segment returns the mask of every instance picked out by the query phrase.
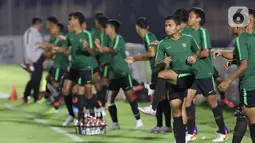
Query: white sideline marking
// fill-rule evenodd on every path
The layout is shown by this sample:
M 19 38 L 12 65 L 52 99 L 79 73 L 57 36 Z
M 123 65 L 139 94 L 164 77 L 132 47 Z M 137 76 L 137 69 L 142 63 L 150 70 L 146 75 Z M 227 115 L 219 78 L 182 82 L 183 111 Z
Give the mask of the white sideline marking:
M 17 113 L 17 114 L 21 114 L 25 116 L 26 118 L 33 119 L 36 123 L 45 124 L 48 122 L 42 119 L 39 119 L 32 115 L 26 113 L 26 112 L 15 110 L 17 109 L 13 106 L 9 104 L 4 104 L 4 106 L 8 109 L 13 111 Z M 69 134 L 68 132 L 57 127 L 48 127 L 51 129 L 56 132 L 68 137 L 72 140 L 76 142 L 81 142 L 86 143 L 86 141 L 85 141 L 79 137 L 73 134 Z

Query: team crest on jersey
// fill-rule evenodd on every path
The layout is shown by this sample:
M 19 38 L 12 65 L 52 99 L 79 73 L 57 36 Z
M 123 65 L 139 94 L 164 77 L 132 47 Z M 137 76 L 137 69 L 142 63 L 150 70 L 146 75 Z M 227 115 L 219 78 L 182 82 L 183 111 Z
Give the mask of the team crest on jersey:
M 186 43 L 182 43 L 182 45 L 183 47 L 187 47 Z
M 83 41 L 83 39 L 80 39 L 81 44 Z

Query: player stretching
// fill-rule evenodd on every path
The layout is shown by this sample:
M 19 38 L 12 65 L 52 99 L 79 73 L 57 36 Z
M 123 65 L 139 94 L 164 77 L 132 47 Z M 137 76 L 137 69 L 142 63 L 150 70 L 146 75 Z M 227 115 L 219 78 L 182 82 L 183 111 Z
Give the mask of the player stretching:
M 129 57 L 125 60 L 129 63 L 133 63 L 137 61 L 149 61 L 150 63 L 152 73 L 151 78 L 151 84 L 150 86 L 154 91 L 155 87 L 155 83 L 158 73 L 161 70 L 155 66 L 156 46 L 150 45 L 152 41 L 157 41 L 157 39 L 155 35 L 148 30 L 149 28 L 148 22 L 147 18 L 143 17 L 139 17 L 137 20 L 136 25 L 136 30 L 138 34 L 144 41 L 145 49 L 147 52 L 143 54 L 135 56 L 136 57 Z M 155 133 L 162 132 L 170 132 L 172 131 L 171 124 L 171 111 L 170 106 L 168 100 L 164 95 L 163 98 L 159 99 L 161 100 L 158 104 L 158 105 L 151 105 L 153 106 L 157 106 L 156 116 L 157 120 L 157 126 L 152 129 L 151 132 Z M 162 126 L 162 113 L 164 113 L 165 118 L 166 126 Z M 156 103 L 154 102 L 152 102 L 152 104 Z
M 179 33 L 180 29 L 181 30 L 179 17 L 174 16 L 170 16 L 165 19 L 165 29 L 167 36 L 165 39 L 161 40 L 157 48 L 156 61 L 156 65 L 161 68 L 166 66 L 170 66 L 171 70 L 168 69 L 163 71 L 159 72 L 156 82 L 155 89 L 155 96 L 159 96 L 165 93 L 166 89 L 166 84 L 170 83 L 169 96 L 170 104 L 173 112 L 174 124 L 173 122 L 174 135 L 177 143 L 185 143 L 185 128 L 183 124 L 182 115 L 182 103 L 184 98 L 185 92 L 192 84 L 194 79 L 193 73 L 194 69 L 193 68 L 193 64 L 196 63 L 196 59 L 199 54 L 199 47 L 195 40 L 192 36 Z M 165 55 L 168 56 L 163 62 Z M 150 114 L 150 111 L 145 113 Z M 171 65 L 169 64 L 171 60 Z
M 115 99 L 121 87 L 123 89 L 126 97 L 129 102 L 134 115 L 137 121 L 136 124 L 136 129 L 139 129 L 143 127 L 143 124 L 139 114 L 137 102 L 133 99 L 133 95 L 132 82 L 130 74 L 131 74 L 129 67 L 125 60 L 126 56 L 125 51 L 125 42 L 123 38 L 118 34 L 120 23 L 116 20 L 110 20 L 107 22 L 106 29 L 106 33 L 110 38 L 111 39 L 110 46 L 109 48 L 105 48 L 101 47 L 100 41 L 96 39 L 95 43 L 97 47 L 101 53 L 109 53 L 113 55 L 111 62 L 111 68 L 113 73 L 113 77 L 111 78 L 110 83 L 108 87 L 109 93 L 107 96 L 108 100 L 108 107 L 113 123 L 111 129 L 120 129 L 117 116 L 117 108 L 115 104 Z

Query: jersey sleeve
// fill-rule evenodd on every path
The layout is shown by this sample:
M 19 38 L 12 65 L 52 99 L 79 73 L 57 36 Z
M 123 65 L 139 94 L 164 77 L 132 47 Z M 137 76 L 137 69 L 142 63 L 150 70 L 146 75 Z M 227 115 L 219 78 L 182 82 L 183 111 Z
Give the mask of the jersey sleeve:
M 157 52 L 155 60 L 158 61 L 160 61 L 164 59 L 164 50 L 165 52 L 164 47 L 162 44 L 162 42 L 160 42 L 157 47 Z
M 70 38 L 71 38 L 69 34 L 66 36 L 65 44 L 63 46 L 67 47 L 67 48 L 71 45 L 70 42 Z
M 123 47 L 124 49 L 125 44 L 124 39 L 119 36 L 117 36 L 115 41 L 114 44 L 113 49 L 119 52 Z
M 238 57 L 237 60 L 238 58 L 241 62 L 241 60 L 245 60 L 248 59 L 248 43 L 247 45 L 246 40 L 239 37 L 236 39 L 235 48 L 235 50 L 237 54 L 236 56 Z
M 191 49 L 193 53 L 196 53 L 199 49 L 200 51 L 200 47 L 199 44 L 198 44 L 196 39 L 192 36 L 191 37 Z
M 146 44 L 148 48 L 156 48 L 156 46 L 152 45 L 151 47 L 150 44 L 152 41 L 157 41 L 157 39 L 155 35 L 148 33 L 145 35 L 145 44 Z
M 202 48 L 206 49 L 210 49 L 211 48 L 211 44 L 209 32 L 205 29 L 204 28 L 200 28 L 201 32 L 201 42 Z
M 94 47 L 92 34 L 91 33 L 87 33 L 87 40 L 86 38 L 89 48 L 93 48 Z

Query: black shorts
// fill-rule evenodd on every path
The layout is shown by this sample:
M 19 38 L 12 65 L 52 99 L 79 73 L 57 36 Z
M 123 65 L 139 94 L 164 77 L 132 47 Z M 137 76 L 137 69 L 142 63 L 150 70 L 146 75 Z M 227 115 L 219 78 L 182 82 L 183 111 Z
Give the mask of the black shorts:
M 156 81 L 158 76 L 158 73 L 160 72 L 153 72 L 151 76 L 151 83 L 150 88 L 154 90 L 155 90 Z
M 73 69 L 71 68 L 69 72 L 68 71 L 66 79 L 69 80 L 70 80 L 81 86 L 83 86 L 87 84 L 92 84 L 93 82 L 93 73 L 92 69 L 90 70 L 81 70 Z
M 246 108 L 251 108 L 255 107 L 255 90 L 252 90 L 248 91 L 245 89 L 240 89 L 239 93 L 240 95 L 240 105 L 243 106 L 248 107 Z
M 215 79 L 220 76 L 218 71 L 215 66 L 214 68 L 213 66 L 214 72 L 214 74 L 213 75 Z
M 110 65 L 104 64 L 105 65 L 101 65 L 100 68 L 101 68 L 100 73 L 101 77 L 108 78 L 110 77 Z
M 64 74 L 65 74 L 66 70 L 65 69 L 57 68 L 53 68 L 50 70 L 50 74 L 51 76 L 54 80 L 55 81 L 59 82 Z
M 208 77 L 210 78 L 196 79 L 195 80 L 193 84 L 190 88 L 191 89 L 199 91 L 206 97 L 210 95 L 215 95 L 216 93 L 215 81 L 213 77 Z
M 126 75 L 128 76 L 120 77 L 115 79 L 111 79 L 108 87 L 108 90 L 117 91 L 121 90 L 119 89 L 122 88 L 122 90 L 127 91 L 133 88 L 132 81 L 132 79 L 130 75 Z
M 177 85 L 173 85 L 169 83 L 168 87 L 169 93 L 169 100 L 171 100 L 178 99 L 183 100 L 186 94 L 187 89 L 191 87 L 193 83 L 195 78 L 193 74 L 185 72 L 186 71 L 177 71 L 176 73 L 178 74 L 177 81 Z

